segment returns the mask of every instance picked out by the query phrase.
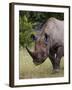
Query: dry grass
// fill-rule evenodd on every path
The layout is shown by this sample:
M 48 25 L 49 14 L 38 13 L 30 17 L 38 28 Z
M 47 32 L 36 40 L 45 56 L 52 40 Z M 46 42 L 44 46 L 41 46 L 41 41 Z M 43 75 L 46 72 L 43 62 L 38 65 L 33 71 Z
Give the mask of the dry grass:
M 52 69 L 52 65 L 49 59 L 49 58 L 42 64 L 38 66 L 35 66 L 33 63 L 32 59 L 25 49 L 20 49 L 20 56 L 19 54 L 20 58 L 19 73 L 19 78 L 22 79 L 35 78 L 41 78 L 54 77 L 63 77 L 64 75 L 64 60 L 61 60 L 61 64 L 60 62 L 61 68 L 59 73 L 53 73 Z M 63 59 L 63 58 L 62 57 L 62 59 Z

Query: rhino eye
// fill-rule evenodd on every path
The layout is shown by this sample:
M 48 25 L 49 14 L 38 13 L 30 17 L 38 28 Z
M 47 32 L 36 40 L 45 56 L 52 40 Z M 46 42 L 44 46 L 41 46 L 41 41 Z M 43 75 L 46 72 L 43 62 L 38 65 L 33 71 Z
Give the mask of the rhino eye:
M 31 34 L 32 41 L 33 40 L 37 40 L 37 37 L 33 34 Z

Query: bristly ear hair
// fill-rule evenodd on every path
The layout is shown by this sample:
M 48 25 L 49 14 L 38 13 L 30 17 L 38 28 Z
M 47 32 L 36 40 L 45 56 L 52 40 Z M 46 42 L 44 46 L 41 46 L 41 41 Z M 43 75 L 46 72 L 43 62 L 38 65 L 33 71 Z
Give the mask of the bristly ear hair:
M 33 40 L 37 40 L 37 37 L 33 34 L 31 34 L 32 41 Z

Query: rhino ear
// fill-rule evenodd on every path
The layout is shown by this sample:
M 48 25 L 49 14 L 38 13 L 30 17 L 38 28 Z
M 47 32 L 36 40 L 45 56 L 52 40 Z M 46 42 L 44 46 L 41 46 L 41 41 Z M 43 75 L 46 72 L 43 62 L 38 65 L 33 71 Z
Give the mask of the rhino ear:
M 31 34 L 32 41 L 33 40 L 37 40 L 37 37 L 33 34 Z
M 48 42 L 49 38 L 49 34 L 48 36 L 45 32 L 45 42 Z

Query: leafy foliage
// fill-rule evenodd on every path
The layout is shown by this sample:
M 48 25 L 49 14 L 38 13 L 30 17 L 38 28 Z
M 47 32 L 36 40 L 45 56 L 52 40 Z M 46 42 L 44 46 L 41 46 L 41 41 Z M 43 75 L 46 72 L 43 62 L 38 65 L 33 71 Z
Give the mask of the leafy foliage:
M 20 11 L 19 16 L 19 39 L 20 47 L 23 46 L 21 47 L 30 46 L 32 45 L 32 40 L 30 36 L 32 35 L 30 34 L 35 34 L 36 32 L 36 30 L 40 30 L 40 29 L 47 20 L 48 18 L 53 17 L 57 18 L 58 19 L 63 20 L 64 18 L 64 14 L 62 13 L 57 13 L 45 12 L 41 12 L 27 11 Z

